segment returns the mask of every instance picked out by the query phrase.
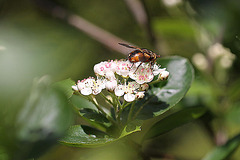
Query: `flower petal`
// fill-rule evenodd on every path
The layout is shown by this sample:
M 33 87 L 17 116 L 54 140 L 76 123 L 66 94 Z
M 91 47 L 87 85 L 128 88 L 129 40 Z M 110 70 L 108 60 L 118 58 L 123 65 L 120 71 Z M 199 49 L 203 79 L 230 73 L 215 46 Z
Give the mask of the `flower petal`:
M 130 93 L 128 93 L 124 95 L 124 98 L 127 102 L 131 102 L 135 100 L 135 95 Z
M 92 94 L 92 89 L 90 88 L 85 88 L 81 90 L 81 94 L 85 95 L 89 95 Z
M 79 91 L 77 85 L 73 85 L 72 88 L 73 90 L 78 91 Z
M 122 85 L 120 85 L 116 87 L 114 91 L 115 91 L 115 95 L 118 96 L 123 96 L 124 94 L 124 89 L 123 91 L 124 86 Z
M 137 92 L 135 96 L 136 98 L 141 99 L 144 97 L 144 91 L 139 91 L 141 92 Z
M 114 91 L 117 86 L 117 81 L 115 80 L 111 81 L 107 81 L 105 85 L 106 89 L 110 91 Z

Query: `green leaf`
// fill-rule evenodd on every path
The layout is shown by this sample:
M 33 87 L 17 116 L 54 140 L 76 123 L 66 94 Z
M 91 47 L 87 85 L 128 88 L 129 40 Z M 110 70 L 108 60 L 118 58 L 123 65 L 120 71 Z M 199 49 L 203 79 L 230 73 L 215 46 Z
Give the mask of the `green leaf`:
M 78 95 L 73 95 L 70 99 L 70 100 L 72 104 L 75 108 L 80 116 L 90 124 L 98 129 L 102 131 L 106 131 L 106 127 L 109 127 L 110 123 L 111 124 L 104 115 L 99 112 L 93 103 L 86 99 Z
M 57 139 L 63 136 L 68 127 L 72 124 L 73 120 L 71 107 L 69 106 L 67 97 L 65 95 L 62 91 L 55 88 L 50 87 L 48 76 L 43 78 L 36 80 L 31 91 L 30 95 L 22 109 L 20 111 L 16 121 L 17 129 L 16 133 L 17 135 L 17 141 L 21 147 L 18 149 L 19 153 L 15 155 L 19 157 L 17 159 L 21 159 L 29 158 L 37 156 L 57 142 Z
M 120 137 L 118 138 L 122 138 L 135 132 L 141 131 L 141 127 L 142 121 L 136 120 L 135 120 L 131 122 L 126 125 L 122 131 Z
M 139 121 L 133 121 L 124 127 L 122 131 L 120 136 L 116 138 L 113 138 L 111 137 L 107 134 L 106 133 L 91 127 L 87 126 L 79 125 L 71 126 L 64 138 L 60 140 L 61 143 L 67 145 L 77 147 L 83 147 L 90 148 L 102 146 L 116 141 L 124 137 L 133 133 L 141 130 L 140 128 Z M 119 134 L 119 129 L 118 128 L 114 128 L 114 126 L 111 126 L 109 129 L 111 133 L 108 134 L 116 134 L 116 133 L 113 132 L 118 132 L 117 134 Z
M 157 63 L 167 70 L 170 74 L 168 80 L 164 81 L 160 81 L 159 83 L 152 85 L 151 85 L 145 98 L 137 103 L 135 108 L 135 112 L 139 112 L 137 111 L 142 108 L 142 109 L 139 115 L 138 114 L 138 119 L 146 119 L 158 116 L 162 114 L 168 110 L 180 101 L 185 95 L 190 87 L 192 82 L 194 78 L 194 71 L 192 66 L 186 58 L 176 56 L 172 56 L 174 57 L 160 58 L 158 59 Z
M 75 85 L 75 82 L 69 78 L 69 79 L 64 80 L 57 82 L 54 84 L 53 85 L 53 86 L 58 88 L 62 90 L 66 95 L 69 99 L 72 95 L 74 91 L 73 92 L 72 86 Z
M 152 126 L 145 135 L 143 139 L 145 140 L 153 138 L 161 135 L 175 128 L 185 124 L 198 118 L 204 114 L 206 110 L 205 108 L 201 107 L 192 107 L 190 108 L 185 108 L 182 110 L 172 114 L 169 116 L 159 121 Z
M 72 95 L 72 97 L 70 99 L 71 102 L 74 107 L 79 110 L 86 108 L 93 109 L 93 110 L 97 110 L 97 109 L 94 104 L 90 101 L 86 99 L 81 96 L 77 95 Z
M 71 126 L 67 133 L 67 135 L 62 139 L 59 141 L 63 144 L 76 147 L 85 147 L 90 148 L 102 146 L 106 144 L 110 143 L 116 140 L 116 139 L 108 137 L 106 134 L 104 138 L 103 136 L 98 137 L 98 134 L 87 134 L 84 130 L 82 126 L 78 125 L 73 125 L 75 126 Z M 91 133 L 93 133 L 92 131 Z
M 240 134 L 238 134 L 238 135 L 234 137 L 228 141 L 227 142 L 227 143 L 221 146 L 217 147 L 212 151 L 206 155 L 203 159 L 204 160 L 223 160 L 228 159 L 235 150 L 236 150 L 240 143 Z
M 140 125 L 137 125 L 136 122 L 133 122 L 124 127 L 122 131 L 120 136 L 117 138 L 113 138 L 111 137 L 107 134 L 101 131 L 91 127 L 87 126 L 79 125 L 71 126 L 68 131 L 64 138 L 63 138 L 59 141 L 63 144 L 70 146 L 79 147 L 83 147 L 90 148 L 102 146 L 116 141 L 124 137 L 133 133 L 141 130 L 140 127 Z M 113 133 L 114 131 L 114 129 L 116 128 L 110 128 Z M 118 129 L 115 131 L 119 131 Z

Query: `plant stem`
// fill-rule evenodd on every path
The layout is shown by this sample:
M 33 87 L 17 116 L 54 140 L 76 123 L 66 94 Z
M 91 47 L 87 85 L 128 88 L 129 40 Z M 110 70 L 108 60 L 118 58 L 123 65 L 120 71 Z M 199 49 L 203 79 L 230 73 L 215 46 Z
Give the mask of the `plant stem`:
M 162 80 L 157 80 L 150 82 L 149 85 L 152 85 L 160 82 Z
M 128 103 L 127 104 L 123 106 L 123 109 L 127 107 L 128 106 L 134 102 L 130 102 Z
M 129 113 L 127 122 L 131 121 L 132 113 L 134 109 L 135 103 L 135 101 L 134 101 L 131 106 Z
M 100 91 L 100 95 L 108 102 L 113 106 L 115 106 L 115 104 L 110 100 L 101 92 Z
M 112 94 L 111 92 L 107 92 L 112 96 L 114 102 L 115 101 L 114 105 L 115 104 L 114 106 L 113 104 L 113 106 L 115 110 L 117 115 L 118 107 L 119 106 L 120 108 L 121 105 L 119 100 L 119 96 L 118 98 L 115 94 Z
M 122 108 L 123 110 L 126 103 L 126 101 L 124 100 L 122 105 L 120 106 L 121 110 Z
M 119 103 L 119 106 L 120 104 L 119 109 L 119 110 L 117 114 L 118 115 L 117 118 L 118 123 L 121 124 L 121 120 L 120 117 L 121 119 L 121 114 L 124 108 L 123 107 L 126 103 L 126 101 L 124 100 L 122 105 L 121 105 L 119 100 L 118 99 Z
M 103 115 L 110 121 L 114 124 L 116 124 L 116 123 L 113 118 L 106 113 L 99 105 L 97 102 L 96 98 L 92 95 L 91 96 L 92 101 L 91 99 L 92 102 Z
M 148 100 L 143 103 L 133 117 L 134 120 L 143 108 L 153 97 L 150 97 Z

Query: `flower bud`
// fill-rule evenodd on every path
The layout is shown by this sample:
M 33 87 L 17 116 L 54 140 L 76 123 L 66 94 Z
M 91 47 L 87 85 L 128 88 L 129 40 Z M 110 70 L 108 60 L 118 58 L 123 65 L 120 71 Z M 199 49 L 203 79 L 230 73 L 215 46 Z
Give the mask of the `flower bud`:
M 149 89 L 149 85 L 146 83 L 145 83 L 141 85 L 141 90 L 144 91 L 148 90 Z
M 114 72 L 109 71 L 109 73 L 108 71 L 105 75 L 107 79 L 111 81 L 116 79 Z
M 79 91 L 79 90 L 77 86 L 78 85 L 73 85 L 72 88 L 73 90 L 78 91 Z
M 141 92 L 137 92 L 135 95 L 137 99 L 142 99 L 145 95 L 144 96 L 144 91 L 139 91 Z
M 85 88 L 85 84 L 84 83 L 79 81 L 77 84 L 78 90 L 83 90 L 81 89 Z
M 113 81 L 107 81 L 105 84 L 105 86 L 107 90 L 112 92 L 113 91 L 114 91 L 117 86 L 117 81 L 115 80 L 111 80 Z
M 160 73 L 158 79 L 163 80 L 167 80 L 169 75 L 169 72 L 168 71 L 164 71 Z
M 106 64 L 103 62 L 101 62 L 97 64 L 94 66 L 94 71 L 96 75 L 100 75 L 103 76 L 106 71 L 105 72 L 106 69 L 104 65 Z

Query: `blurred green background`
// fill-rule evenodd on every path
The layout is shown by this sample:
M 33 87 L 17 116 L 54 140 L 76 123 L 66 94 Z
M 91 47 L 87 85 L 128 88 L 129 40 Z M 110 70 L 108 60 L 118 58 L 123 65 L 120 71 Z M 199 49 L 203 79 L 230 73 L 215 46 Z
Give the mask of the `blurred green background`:
M 42 155 L 38 145 L 33 152 L 30 148 L 34 148 L 29 141 L 24 143 L 21 138 L 29 137 L 29 133 L 22 133 L 18 124 L 20 120 L 24 127 L 35 127 L 35 123 L 24 126 L 24 123 L 35 119 L 27 118 L 38 116 L 42 119 L 47 115 L 41 116 L 37 110 L 27 108 L 28 104 L 35 104 L 35 99 L 29 95 L 41 96 L 51 94 L 56 92 L 56 97 L 61 97 L 61 92 L 43 89 L 51 83 L 70 78 L 76 81 L 94 75 L 93 68 L 94 64 L 110 59 L 126 58 L 127 52 L 118 48 L 116 42 L 121 41 L 126 41 L 141 47 L 150 49 L 163 56 L 179 55 L 188 58 L 195 66 L 196 73 L 195 80 L 188 94 L 174 109 L 170 110 L 167 115 L 181 107 L 202 106 L 209 108 L 209 112 L 199 120 L 174 130 L 144 145 L 143 152 L 153 155 L 154 159 L 170 159 L 197 160 L 202 158 L 216 145 L 224 144 L 227 140 L 240 132 L 240 100 L 239 58 L 240 48 L 240 31 L 239 26 L 240 6 L 237 0 L 224 1 L 206 0 L 191 0 L 187 1 L 175 0 L 95 0 L 23 0 L 19 1 L 13 0 L 0 0 L 0 7 L 0 114 L 1 120 L 0 125 L 0 159 L 24 159 L 23 153 L 32 153 L 39 152 L 39 160 L 97 160 L 115 159 L 114 160 L 140 159 L 138 153 L 130 147 L 121 142 L 108 146 L 95 149 L 88 149 L 67 147 L 57 143 L 56 138 L 61 137 L 68 126 L 73 123 L 71 113 L 66 109 L 59 109 L 59 113 L 64 113 L 61 117 L 56 116 L 53 121 L 49 120 L 53 125 L 46 129 L 54 134 L 47 134 L 42 147 L 46 150 Z M 101 29 L 99 37 L 95 37 L 83 30 L 88 29 L 95 35 L 97 29 L 80 22 L 80 28 L 76 27 L 70 20 L 71 16 L 78 16 L 93 24 Z M 151 124 L 158 119 L 147 120 L 142 132 L 146 131 Z M 142 133 L 135 133 L 132 137 L 136 142 L 140 141 Z M 237 160 L 240 154 L 238 150 L 231 159 Z M 44 113 L 52 111 L 46 105 Z M 55 104 L 55 100 L 50 99 L 49 103 Z M 38 125 L 45 127 L 45 121 Z M 213 57 L 215 52 L 220 55 Z M 26 115 L 25 119 L 18 118 Z M 54 125 L 59 125 L 56 130 Z M 30 135 L 36 138 L 32 132 Z M 78 22 L 76 18 L 73 22 Z

